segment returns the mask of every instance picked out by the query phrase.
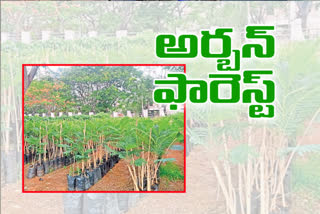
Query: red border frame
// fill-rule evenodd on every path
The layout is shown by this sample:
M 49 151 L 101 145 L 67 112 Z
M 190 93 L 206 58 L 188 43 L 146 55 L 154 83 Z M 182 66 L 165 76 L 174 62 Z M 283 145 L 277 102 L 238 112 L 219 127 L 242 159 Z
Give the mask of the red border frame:
M 24 72 L 25 66 L 183 66 L 184 68 L 184 73 L 186 73 L 186 64 L 22 64 L 22 193 L 186 193 L 186 104 L 184 104 L 184 190 L 182 191 L 28 191 L 24 190 Z

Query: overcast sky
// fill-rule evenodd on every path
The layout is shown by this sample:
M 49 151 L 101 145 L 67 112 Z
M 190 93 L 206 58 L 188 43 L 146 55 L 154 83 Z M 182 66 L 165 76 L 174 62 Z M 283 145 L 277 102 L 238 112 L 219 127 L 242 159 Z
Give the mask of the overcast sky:
M 159 78 L 164 77 L 164 76 L 166 73 L 166 71 L 163 66 L 135 66 L 136 69 L 141 71 L 145 74 L 143 75 L 148 75 L 154 78 Z M 53 77 L 57 77 L 57 75 L 59 75 L 60 70 L 70 67 L 71 66 L 48 66 L 48 68 L 41 67 L 38 72 L 38 73 L 35 78 L 38 79 L 45 76 L 49 75 Z M 28 66 L 28 69 L 30 69 L 30 66 Z

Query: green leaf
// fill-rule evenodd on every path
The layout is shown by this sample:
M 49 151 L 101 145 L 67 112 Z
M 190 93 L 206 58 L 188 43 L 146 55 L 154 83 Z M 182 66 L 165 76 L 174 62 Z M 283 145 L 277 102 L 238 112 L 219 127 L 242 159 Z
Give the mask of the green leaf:
M 154 163 L 161 162 L 163 163 L 168 162 L 172 162 L 177 160 L 174 158 L 166 158 L 164 159 L 158 159 L 154 161 Z
M 239 144 L 241 145 L 237 145 L 237 146 L 230 150 L 229 155 L 229 160 L 234 164 L 242 164 L 246 163 L 249 159 L 254 158 L 256 158 L 258 155 L 254 147 L 250 146 L 247 144 Z
M 134 163 L 135 166 L 141 166 L 146 164 L 147 162 L 145 159 L 141 158 L 140 158 L 134 161 Z

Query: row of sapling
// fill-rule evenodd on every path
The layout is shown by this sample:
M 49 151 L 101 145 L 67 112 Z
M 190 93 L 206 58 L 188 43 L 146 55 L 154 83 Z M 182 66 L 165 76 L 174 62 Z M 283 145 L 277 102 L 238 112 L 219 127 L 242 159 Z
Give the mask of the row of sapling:
M 96 174 L 95 179 L 91 179 L 91 184 L 96 182 L 118 161 L 117 157 L 112 157 L 107 153 L 102 144 L 104 141 L 104 137 L 102 133 L 102 124 L 106 121 L 98 118 L 88 121 L 87 129 L 85 119 L 89 119 L 84 117 L 78 118 L 74 117 L 73 120 L 53 119 L 45 119 L 37 117 L 27 118 L 25 122 L 25 159 L 29 160 L 29 154 L 36 154 L 31 156 L 29 170 L 27 176 L 29 179 L 36 175 L 41 176 L 44 174 L 57 168 L 61 168 L 63 164 L 66 166 L 74 162 L 81 164 L 81 167 L 72 167 L 68 178 L 75 180 L 78 179 L 79 188 L 76 189 L 82 190 L 81 182 L 83 179 L 81 175 L 89 175 L 86 177 L 91 177 L 92 171 L 89 169 L 94 169 Z M 75 188 L 70 187 L 70 191 Z M 71 184 L 75 185 L 76 181 Z
M 164 118 L 154 119 L 154 120 L 142 118 L 138 120 L 136 119 L 124 118 L 119 121 L 116 127 L 118 134 L 118 139 L 112 143 L 117 147 L 121 149 L 121 151 L 115 151 L 111 149 L 111 151 L 117 154 L 124 159 L 130 174 L 133 184 L 133 191 L 157 191 L 159 188 L 159 169 L 161 164 L 167 161 L 173 161 L 173 158 L 163 158 L 163 156 L 174 143 L 184 140 L 182 132 L 183 126 L 183 120 L 181 115 L 177 115 Z
M 119 160 L 118 155 L 111 155 L 105 148 L 104 144 L 109 144 L 105 140 L 105 128 L 104 124 L 108 121 L 106 120 L 99 119 L 90 120 L 84 121 L 84 123 L 80 123 L 80 127 L 82 127 L 82 132 L 78 136 L 75 143 L 77 152 L 76 156 L 76 170 L 75 165 L 71 168 L 68 177 L 68 190 L 76 190 L 81 191 L 89 189 L 93 185 L 99 181 Z M 79 130 L 75 133 L 80 133 Z
M 34 177 L 36 172 L 40 176 L 62 166 L 61 162 L 66 166 L 72 163 L 67 176 L 69 190 L 77 190 L 82 191 L 88 189 L 97 182 L 118 162 L 120 158 L 124 158 L 131 176 L 134 185 L 133 189 L 139 191 L 150 191 L 158 189 L 159 181 L 159 168 L 162 163 L 173 159 L 163 159 L 162 157 L 173 143 L 183 141 L 183 117 L 179 115 L 156 119 L 132 118 L 112 118 L 105 116 L 98 115 L 91 117 L 84 116 L 69 118 L 55 118 L 45 119 L 36 117 L 28 118 L 25 122 L 25 155 L 36 153 L 36 155 L 31 155 L 30 165 L 27 177 Z M 42 167 L 44 172 L 41 171 Z
M 32 178 L 37 175 L 39 177 L 52 171 L 72 163 L 72 155 L 68 148 L 63 139 L 67 140 L 69 138 L 64 138 L 63 134 L 68 134 L 62 132 L 63 128 L 63 121 L 52 121 L 44 120 L 40 118 L 35 117 L 33 118 L 28 118 L 25 122 L 24 149 L 25 150 L 24 159 L 25 163 L 30 163 L 29 168 L 27 175 L 27 178 Z

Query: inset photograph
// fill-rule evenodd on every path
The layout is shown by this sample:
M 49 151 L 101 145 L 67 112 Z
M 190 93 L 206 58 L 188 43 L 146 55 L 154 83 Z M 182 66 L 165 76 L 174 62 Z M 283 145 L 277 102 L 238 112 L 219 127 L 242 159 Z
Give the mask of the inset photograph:
M 142 65 L 114 65 L 110 64 L 98 65 L 67 65 L 46 64 L 42 65 L 23 65 L 23 146 L 23 168 L 22 177 L 23 192 L 145 192 L 185 192 L 185 105 L 180 105 L 177 110 L 170 110 L 169 105 L 161 105 L 153 103 L 154 79 L 160 79 L 165 78 L 168 72 L 185 72 L 185 65 L 160 65 L 156 64 Z

